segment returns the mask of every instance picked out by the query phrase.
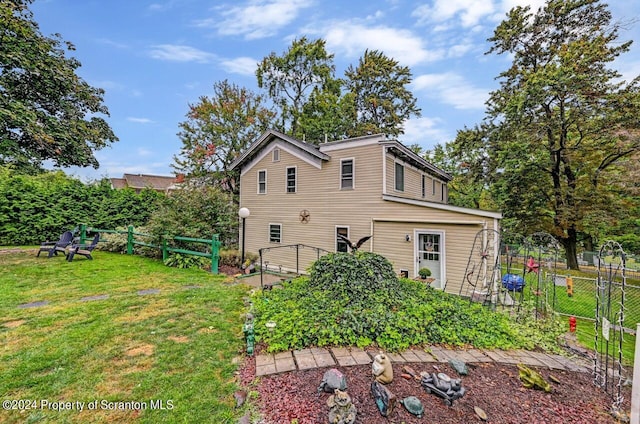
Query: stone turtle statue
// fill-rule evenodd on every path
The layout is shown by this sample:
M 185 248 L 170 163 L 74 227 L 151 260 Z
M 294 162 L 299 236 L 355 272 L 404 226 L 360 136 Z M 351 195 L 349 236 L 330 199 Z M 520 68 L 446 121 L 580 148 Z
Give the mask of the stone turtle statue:
M 334 394 L 327 399 L 327 405 L 330 408 L 328 416 L 330 424 L 352 424 L 355 422 L 357 411 L 349 395 L 344 391 L 335 388 Z
M 409 412 L 419 418 L 423 417 L 424 411 L 424 407 L 420 400 L 414 396 L 409 396 L 399 401 L 405 408 Z

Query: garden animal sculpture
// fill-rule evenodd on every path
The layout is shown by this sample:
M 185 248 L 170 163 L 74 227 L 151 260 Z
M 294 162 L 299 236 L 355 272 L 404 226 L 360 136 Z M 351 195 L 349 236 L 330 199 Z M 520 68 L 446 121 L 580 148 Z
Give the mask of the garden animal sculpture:
M 549 383 L 536 371 L 522 364 L 516 364 L 519 371 L 519 377 L 522 382 L 524 387 L 538 389 L 543 390 L 546 392 L 551 392 L 552 389 Z
M 346 391 L 342 391 L 338 389 L 335 389 L 334 394 L 327 399 L 327 404 L 330 408 L 329 413 L 329 423 L 334 424 L 351 424 L 355 422 L 357 411 Z
M 358 240 L 355 244 L 348 239 L 348 238 L 344 236 L 339 234 L 338 237 L 345 241 L 350 248 L 352 252 L 352 253 L 356 251 L 363 244 L 373 236 L 368 236 L 364 237 Z
M 387 384 L 393 382 L 393 369 L 389 357 L 382 352 L 375 356 L 372 365 L 372 372 L 376 381 L 380 383 Z

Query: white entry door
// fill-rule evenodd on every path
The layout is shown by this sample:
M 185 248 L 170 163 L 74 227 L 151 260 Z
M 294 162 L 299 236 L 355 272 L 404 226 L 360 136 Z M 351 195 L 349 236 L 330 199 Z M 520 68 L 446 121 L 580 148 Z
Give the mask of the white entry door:
M 417 242 L 416 251 L 417 253 L 415 274 L 418 275 L 419 269 L 425 267 L 431 269 L 431 278 L 435 279 L 430 285 L 436 288 L 442 288 L 444 274 L 443 267 L 444 259 L 443 255 L 444 249 L 444 235 L 440 232 L 416 232 L 417 236 L 415 239 Z

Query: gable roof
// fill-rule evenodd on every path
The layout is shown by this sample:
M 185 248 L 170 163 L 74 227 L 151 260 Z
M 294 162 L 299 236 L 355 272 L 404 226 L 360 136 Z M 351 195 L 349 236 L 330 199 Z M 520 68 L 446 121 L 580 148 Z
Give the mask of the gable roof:
M 122 178 L 111 178 L 112 187 L 116 189 L 130 187 L 130 188 L 139 189 L 150 188 L 156 190 L 166 191 L 174 188 L 177 181 L 176 177 L 170 176 L 164 176 L 144 174 L 131 174 L 125 173 Z
M 426 170 L 427 172 L 440 178 L 448 182 L 454 178 L 450 174 L 442 170 L 429 162 L 396 140 L 381 141 L 381 144 L 387 146 L 389 152 L 406 162 L 418 168 Z
M 376 134 L 322 143 L 318 146 L 309 144 L 275 130 L 270 129 L 264 133 L 243 153 L 230 165 L 231 169 L 242 169 L 262 154 L 265 148 L 275 140 L 280 140 L 292 148 L 293 153 L 305 159 L 311 159 L 317 162 L 331 160 L 330 156 L 324 152 L 329 152 L 339 149 L 345 149 L 361 145 L 376 144 L 386 146 L 389 152 L 406 162 L 418 168 L 447 182 L 452 181 L 452 176 L 421 157 L 398 141 L 388 138 L 383 134 Z
M 230 165 L 231 170 L 238 168 L 240 169 L 262 152 L 262 150 L 274 140 L 278 139 L 292 146 L 293 149 L 302 155 L 306 155 L 317 160 L 329 160 L 331 157 L 321 152 L 318 147 L 301 141 L 275 130 L 270 129 L 264 133 L 243 153 Z

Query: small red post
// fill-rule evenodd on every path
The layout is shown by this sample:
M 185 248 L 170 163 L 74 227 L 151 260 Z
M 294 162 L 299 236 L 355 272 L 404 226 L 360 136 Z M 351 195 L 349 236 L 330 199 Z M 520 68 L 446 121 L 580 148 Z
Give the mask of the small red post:
M 575 332 L 576 330 L 577 321 L 575 316 L 571 316 L 569 319 L 569 328 L 570 332 Z

